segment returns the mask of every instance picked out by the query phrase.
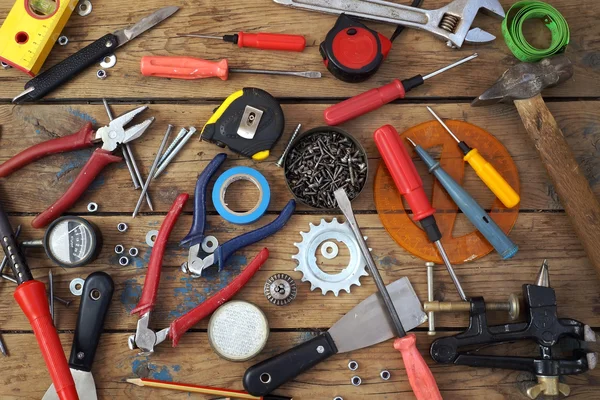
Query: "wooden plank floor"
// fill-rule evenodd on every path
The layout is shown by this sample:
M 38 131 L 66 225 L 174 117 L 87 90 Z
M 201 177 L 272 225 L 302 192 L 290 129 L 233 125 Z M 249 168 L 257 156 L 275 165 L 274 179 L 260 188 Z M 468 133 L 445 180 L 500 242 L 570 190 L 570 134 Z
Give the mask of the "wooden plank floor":
M 370 181 L 354 206 L 386 283 L 408 275 L 420 299 L 427 299 L 424 262 L 399 247 L 386 232 L 375 212 L 372 181 L 381 159 L 371 138 L 374 129 L 389 122 L 400 132 L 431 118 L 424 105 L 432 105 L 443 117 L 468 121 L 490 132 L 505 145 L 519 170 L 521 187 L 520 215 L 510 236 L 521 250 L 511 261 L 502 261 L 495 253 L 456 268 L 467 294 L 500 301 L 534 279 L 543 258 L 548 259 L 561 317 L 574 318 L 600 330 L 600 283 L 579 242 L 513 106 L 471 108 L 469 102 L 489 86 L 507 67 L 517 63 L 502 40 L 498 21 L 486 16 L 477 17 L 476 24 L 500 37 L 492 43 L 452 50 L 427 33 L 407 29 L 400 37 L 379 72 L 368 82 L 352 85 L 335 80 L 319 61 L 318 46 L 335 21 L 335 17 L 285 8 L 268 0 L 195 1 L 173 0 L 182 9 L 170 19 L 118 50 L 118 61 L 105 81 L 96 80 L 93 67 L 36 105 L 12 106 L 10 99 L 21 92 L 27 77 L 15 70 L 0 70 L 0 163 L 32 144 L 77 131 L 86 120 L 100 127 L 108 121 L 100 99 L 108 98 L 116 114 L 146 103 L 157 120 L 148 133 L 132 145 L 144 175 L 148 172 L 166 125 L 202 127 L 214 109 L 226 96 L 243 87 L 261 87 L 282 100 L 286 119 L 286 134 L 267 161 L 257 163 L 230 153 L 227 166 L 250 165 L 262 172 L 271 184 L 272 200 L 266 216 L 253 225 L 242 227 L 225 223 L 210 206 L 209 227 L 221 242 L 271 221 L 291 197 L 280 170 L 273 163 L 297 123 L 308 129 L 323 124 L 322 111 L 331 103 L 398 78 L 429 72 L 476 51 L 481 57 L 410 92 L 407 98 L 342 126 L 362 142 L 369 155 Z M 27 253 L 35 277 L 46 282 L 47 271 L 52 268 L 57 295 L 74 301 L 68 309 L 57 304 L 57 324 L 65 352 L 69 353 L 79 300 L 69 293 L 69 281 L 101 269 L 113 275 L 116 290 L 93 369 L 99 399 L 186 398 L 209 399 L 205 397 L 135 387 L 124 382 L 129 377 L 143 376 L 172 381 L 242 389 L 241 377 L 248 366 L 301 342 L 326 329 L 376 289 L 368 276 L 349 294 L 323 296 L 301 280 L 291 256 L 302 232 L 322 220 L 341 216 L 300 206 L 288 225 L 277 235 L 241 251 L 221 274 L 211 273 L 206 279 L 192 280 L 178 269 L 187 253 L 176 245 L 191 224 L 191 201 L 171 236 L 152 325 L 159 329 L 229 283 L 263 246 L 270 247 L 271 258 L 236 298 L 253 302 L 265 311 L 272 329 L 268 344 L 261 356 L 240 364 L 221 360 L 207 344 L 206 320 L 185 335 L 176 349 L 164 343 L 148 358 L 127 348 L 127 337 L 135 331 L 136 317 L 129 314 L 139 299 L 151 250 L 145 243 L 146 232 L 159 226 L 178 192 L 193 193 L 196 177 L 220 149 L 208 143 L 192 140 L 150 190 L 156 211 L 129 218 L 139 193 L 133 189 L 124 163 L 109 166 L 70 212 L 93 220 L 103 231 L 104 243 L 98 260 L 86 268 L 64 269 L 53 266 L 41 250 Z M 596 194 L 600 196 L 600 51 L 600 5 L 595 0 L 551 0 L 568 20 L 572 38 L 567 52 L 576 67 L 573 79 L 544 93 L 546 99 Z M 336 394 L 346 399 L 414 399 L 399 354 L 386 342 L 375 347 L 335 356 L 276 391 L 300 399 L 332 399 Z M 23 239 L 42 238 L 43 232 L 31 228 L 30 221 L 65 191 L 89 156 L 88 150 L 45 158 L 0 181 L 0 196 L 14 224 L 23 224 Z M 41 399 L 50 382 L 31 328 L 12 297 L 13 283 L 0 281 L 0 328 L 11 355 L 0 360 L 0 399 Z M 425 324 L 417 329 L 418 343 L 437 380 L 444 399 L 524 399 L 523 391 L 535 378 L 520 372 L 438 365 L 427 356 L 431 340 Z M 145 55 L 193 55 L 209 59 L 227 57 L 233 67 L 323 71 L 322 80 L 232 74 L 229 81 L 210 79 L 194 82 L 144 78 L 139 72 L 139 59 Z M 64 31 L 70 40 L 67 46 L 55 48 L 45 65 L 52 65 L 110 31 L 114 31 L 167 4 L 159 0 L 134 1 L 131 8 L 116 0 L 93 0 L 93 14 L 84 18 L 74 14 Z M 309 47 L 299 55 L 239 48 L 217 41 L 176 37 L 177 33 L 197 32 L 223 34 L 241 30 L 306 34 Z M 289 307 L 275 307 L 261 294 L 264 281 L 275 272 L 290 273 L 299 283 L 298 297 Z M 600 388 L 600 371 L 564 378 L 571 388 L 571 399 L 595 399 Z M 435 318 L 441 335 L 452 335 L 464 330 L 468 322 L 466 314 L 440 314 Z M 492 196 L 469 168 L 462 183 L 486 209 L 491 206 Z M 436 299 L 459 300 L 454 287 L 442 267 L 436 274 Z M 128 267 L 120 267 L 112 248 L 119 243 L 140 248 L 140 254 Z M 254 202 L 248 186 L 232 187 L 234 207 L 250 208 Z M 349 358 L 358 361 L 363 384 L 357 388 L 350 384 Z M 519 343 L 501 350 L 507 355 L 527 352 L 529 343 Z M 457 236 L 473 229 L 461 216 L 453 232 Z M 12 0 L 0 0 L 0 19 L 12 8 Z M 86 212 L 86 203 L 96 201 L 101 208 L 94 215 Z M 425 7 L 433 9 L 448 3 L 444 0 L 426 0 Z M 532 26 L 532 41 L 542 43 L 546 36 Z M 388 36 L 393 30 L 392 26 L 368 24 Z M 385 382 L 378 377 L 384 367 L 392 372 L 392 380 Z M 123 221 L 130 225 L 126 234 L 117 233 L 116 224 Z M 433 181 L 419 165 L 428 192 Z M 345 259 L 339 256 L 329 270 L 338 269 Z M 493 323 L 506 322 L 502 315 L 495 315 Z M 512 1 L 500 0 L 506 11 Z

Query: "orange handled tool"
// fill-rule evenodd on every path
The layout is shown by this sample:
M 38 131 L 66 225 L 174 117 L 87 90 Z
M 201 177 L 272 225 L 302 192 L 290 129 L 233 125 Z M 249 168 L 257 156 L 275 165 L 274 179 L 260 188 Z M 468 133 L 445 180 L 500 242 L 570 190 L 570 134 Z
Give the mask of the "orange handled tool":
M 217 36 L 198 34 L 178 34 L 178 36 L 217 39 L 236 44 L 241 48 L 248 47 L 269 50 L 274 50 L 298 52 L 302 52 L 306 45 L 306 41 L 303 35 L 276 34 L 272 33 L 249 33 L 241 32 L 231 35 Z
M 416 336 L 412 334 L 407 334 L 398 313 L 395 305 L 385 285 L 357 222 L 349 199 L 344 188 L 339 188 L 334 193 L 338 207 L 344 215 L 358 243 L 380 295 L 392 323 L 397 338 L 394 343 L 394 349 L 401 351 L 409 381 L 417 400 L 442 400 L 436 381 L 419 351 L 416 347 Z
M 218 77 L 223 80 L 227 80 L 229 72 L 242 73 L 295 76 L 307 78 L 321 78 L 321 73 L 317 71 L 303 71 L 299 72 L 291 71 L 244 69 L 229 68 L 227 59 L 223 59 L 219 61 L 210 61 L 198 58 L 188 57 L 183 56 L 179 57 L 159 56 L 143 56 L 141 62 L 141 71 L 144 76 L 149 76 L 180 79 L 200 79 L 212 77 Z
M 45 286 L 42 282 L 34 280 L 31 272 L 16 240 L 6 214 L 0 204 L 0 242 L 18 285 L 13 296 L 28 319 L 33 330 L 57 393 L 61 400 L 78 400 L 76 388 L 57 332 L 54 326 L 50 312 Z

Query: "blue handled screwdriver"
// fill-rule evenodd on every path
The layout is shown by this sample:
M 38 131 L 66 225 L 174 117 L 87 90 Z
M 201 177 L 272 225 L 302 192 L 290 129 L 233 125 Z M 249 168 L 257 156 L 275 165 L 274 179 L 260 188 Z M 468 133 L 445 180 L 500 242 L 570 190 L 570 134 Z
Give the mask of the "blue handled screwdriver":
M 487 240 L 500 255 L 504 259 L 508 259 L 514 256 L 518 250 L 518 246 L 514 244 L 493 220 L 474 199 L 470 196 L 468 192 L 463 188 L 441 167 L 440 163 L 432 158 L 428 152 L 409 138 L 406 139 L 414 146 L 416 152 L 426 165 L 430 171 L 437 179 L 468 219 Z

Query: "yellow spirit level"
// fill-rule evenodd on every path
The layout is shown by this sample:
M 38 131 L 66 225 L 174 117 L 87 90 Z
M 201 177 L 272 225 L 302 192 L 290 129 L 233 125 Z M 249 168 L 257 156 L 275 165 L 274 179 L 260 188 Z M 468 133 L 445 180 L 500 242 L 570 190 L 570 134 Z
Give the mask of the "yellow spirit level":
M 32 76 L 38 73 L 69 18 L 77 5 L 78 0 L 17 0 L 0 28 L 0 60 Z

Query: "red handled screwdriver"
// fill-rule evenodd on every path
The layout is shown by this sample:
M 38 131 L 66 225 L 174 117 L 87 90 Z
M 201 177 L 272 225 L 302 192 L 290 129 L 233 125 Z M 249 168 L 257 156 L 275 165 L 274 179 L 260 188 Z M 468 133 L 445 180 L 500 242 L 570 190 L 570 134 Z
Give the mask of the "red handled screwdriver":
M 299 72 L 291 71 L 263 70 L 229 68 L 227 59 L 223 59 L 219 61 L 211 61 L 198 58 L 189 57 L 151 56 L 143 56 L 141 62 L 141 73 L 145 76 L 193 80 L 214 77 L 218 77 L 222 80 L 227 80 L 229 72 L 242 73 L 295 76 L 307 78 L 321 78 L 321 73 L 317 71 L 303 71 Z
M 199 34 L 178 34 L 178 36 L 185 37 L 192 37 L 213 39 L 217 39 L 236 44 L 241 48 L 246 47 L 268 50 L 275 50 L 297 52 L 302 52 L 306 45 L 306 41 L 303 35 L 276 34 L 274 33 L 248 33 L 239 31 L 239 33 L 230 35 L 218 36 Z
M 325 109 L 324 114 L 324 118 L 327 124 L 331 126 L 340 124 L 370 112 L 382 106 L 395 100 L 404 98 L 407 92 L 423 84 L 426 80 L 471 60 L 479 56 L 475 53 L 452 64 L 426 75 L 417 75 L 411 78 L 403 80 L 396 79 L 390 83 L 380 87 L 365 92 L 336 104 Z
M 405 198 L 413 212 L 413 219 L 420 222 L 430 241 L 435 244 L 445 264 L 453 282 L 462 300 L 467 301 L 466 296 L 443 247 L 440 241 L 442 237 L 434 216 L 435 210 L 430 203 L 424 190 L 423 183 L 409 154 L 400 137 L 394 127 L 390 125 L 386 125 L 374 131 L 374 141 L 401 195 Z
M 62 400 L 78 400 L 78 396 L 73 378 L 57 332 L 52 320 L 44 283 L 34 279 L 14 234 L 6 213 L 0 204 L 0 242 L 16 281 L 18 285 L 14 293 L 14 297 L 29 321 L 34 333 L 58 396 Z

